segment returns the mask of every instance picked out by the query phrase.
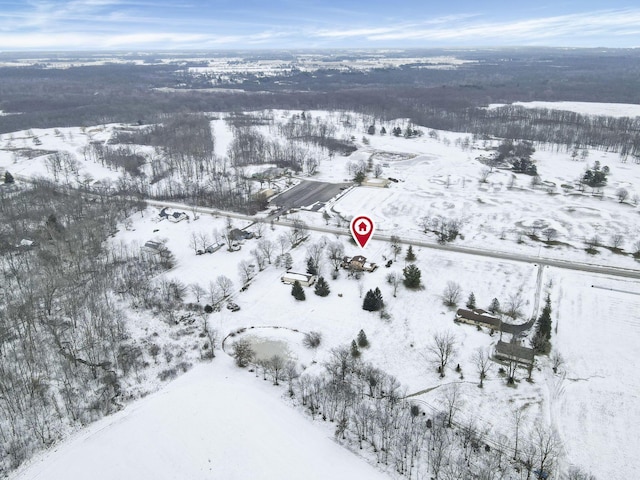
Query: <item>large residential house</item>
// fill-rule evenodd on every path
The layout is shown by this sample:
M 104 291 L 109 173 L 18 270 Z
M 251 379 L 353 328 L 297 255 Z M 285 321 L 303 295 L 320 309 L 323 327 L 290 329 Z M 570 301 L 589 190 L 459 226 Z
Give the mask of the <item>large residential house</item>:
M 500 319 L 481 309 L 468 310 L 466 309 L 458 309 L 455 316 L 455 321 L 458 322 L 465 323 L 477 326 L 489 328 L 493 330 L 500 330 L 502 323 Z
M 373 272 L 377 268 L 376 264 L 371 262 L 367 262 L 367 258 L 361 255 L 357 255 L 353 257 L 343 257 L 341 267 L 348 270 Z

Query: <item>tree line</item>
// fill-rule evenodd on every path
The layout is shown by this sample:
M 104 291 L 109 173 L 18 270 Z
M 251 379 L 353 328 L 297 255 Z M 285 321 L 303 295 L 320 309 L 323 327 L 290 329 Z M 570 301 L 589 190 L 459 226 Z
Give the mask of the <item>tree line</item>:
M 106 238 L 114 234 L 127 216 L 143 208 L 145 204 L 121 197 L 110 198 L 107 202 L 43 180 L 10 190 L 0 189 L 0 275 L 2 279 L 0 290 L 0 453 L 0 472 L 6 473 L 16 467 L 40 448 L 47 447 L 59 440 L 70 430 L 118 410 L 130 395 L 129 388 L 139 382 L 149 358 L 155 358 L 161 351 L 131 337 L 127 324 L 127 305 L 155 311 L 157 318 L 175 322 L 178 310 L 183 308 L 184 287 L 178 283 L 153 278 L 173 265 L 172 254 L 165 248 L 154 254 L 141 250 L 139 245 L 106 242 Z

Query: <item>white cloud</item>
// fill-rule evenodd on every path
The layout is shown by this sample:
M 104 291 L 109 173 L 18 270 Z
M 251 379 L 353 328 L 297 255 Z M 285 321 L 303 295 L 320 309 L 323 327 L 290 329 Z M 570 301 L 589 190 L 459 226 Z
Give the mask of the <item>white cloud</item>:
M 507 22 L 466 22 L 439 28 L 396 28 L 388 33 L 369 35 L 368 39 L 374 41 L 405 40 L 455 40 L 502 39 L 515 43 L 519 41 L 536 40 L 543 38 L 559 38 L 573 36 L 605 35 L 615 33 L 619 35 L 633 35 L 640 23 L 640 10 L 625 10 L 623 11 L 602 11 Z
M 21 11 L 0 11 L 0 46 L 12 49 L 98 49 L 127 47 L 200 48 L 223 46 L 239 47 L 253 45 L 309 47 L 389 46 L 434 45 L 559 45 L 624 46 L 637 38 L 640 30 L 640 8 L 620 10 L 603 10 L 574 14 L 505 21 L 490 21 L 476 13 L 411 19 L 385 23 L 378 21 L 350 27 L 318 28 L 325 21 L 308 18 L 306 22 L 298 21 L 281 25 L 270 23 L 255 23 L 255 18 L 245 20 L 241 17 L 227 18 L 223 16 L 198 19 L 177 15 L 173 18 L 164 18 L 153 8 L 143 9 L 148 14 L 136 16 L 136 11 L 124 7 L 152 6 L 145 0 L 69 0 L 61 3 L 53 0 L 37 0 Z

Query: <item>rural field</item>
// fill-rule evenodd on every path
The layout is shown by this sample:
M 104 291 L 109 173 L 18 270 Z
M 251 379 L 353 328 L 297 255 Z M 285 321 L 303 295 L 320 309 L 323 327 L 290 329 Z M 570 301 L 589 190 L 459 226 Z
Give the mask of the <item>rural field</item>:
M 277 133 L 288 123 L 325 123 L 336 127 L 335 137 L 351 139 L 356 151 L 329 155 L 319 146 L 305 145 L 307 161 L 298 172 L 263 178 L 264 172 L 277 166 L 269 162 L 223 167 L 231 189 L 250 184 L 249 193 L 268 187 L 276 194 L 256 214 L 231 212 L 165 196 L 167 191 L 185 186 L 185 177 L 158 174 L 157 151 L 145 144 L 125 144 L 142 159 L 139 179 L 89 153 L 94 144 L 124 148 L 117 134 L 143 129 L 136 125 L 109 124 L 86 128 L 33 129 L 0 137 L 0 169 L 11 173 L 19 185 L 44 177 L 73 189 L 107 193 L 118 184 L 158 178 L 145 187 L 154 199 L 121 222 L 106 243 L 112 249 L 149 250 L 150 241 L 172 253 L 172 267 L 151 277 L 152 290 L 168 297 L 177 288 L 185 307 L 177 311 L 143 308 L 144 301 L 119 297 L 118 304 L 130 311 L 125 324 L 133 343 L 144 347 L 146 367 L 123 385 L 131 402 L 114 415 L 73 433 L 70 439 L 32 460 L 11 478 L 84 478 L 97 466 L 105 479 L 135 472 L 157 478 L 210 478 L 212 469 L 226 478 L 246 478 L 235 464 L 246 461 L 255 478 L 329 478 L 400 478 L 405 471 L 386 458 L 383 463 L 374 442 L 358 449 L 357 435 L 348 429 L 340 438 L 335 423 L 310 410 L 300 388 L 325 374 L 341 347 L 348 349 L 363 331 L 369 346 L 357 348 L 358 362 L 395 377 L 399 403 L 437 422 L 438 412 L 448 412 L 449 425 L 473 434 L 473 456 L 452 439 L 446 445 L 447 460 L 436 465 L 454 476 L 457 461 L 470 459 L 489 469 L 504 456 L 503 478 L 527 478 L 533 467 L 506 460 L 518 454 L 536 456 L 536 438 L 543 434 L 554 438 L 550 475 L 557 479 L 575 465 L 599 478 L 635 478 L 640 472 L 635 452 L 640 448 L 629 427 L 640 423 L 637 394 L 640 383 L 635 357 L 640 325 L 638 276 L 640 165 L 622 161 L 617 153 L 585 148 L 578 157 L 554 144 L 536 144 L 532 157 L 539 176 L 517 174 L 503 166 L 486 166 L 502 140 L 413 126 L 421 135 L 379 134 L 411 125 L 405 120 L 382 122 L 349 112 L 306 111 L 306 120 L 293 111 L 245 112 L 256 121 L 254 132 L 275 142 L 286 140 Z M 502 307 L 504 323 L 522 324 L 539 317 L 548 297 L 552 322 L 549 353 L 536 355 L 532 371 L 491 360 L 481 389 L 476 353 L 493 352 L 499 340 L 512 341 L 512 335 L 453 321 L 458 308 L 465 308 L 472 292 L 477 308 L 488 309 L 495 298 Z M 303 287 L 306 299 L 297 301 L 281 278 L 287 270 L 306 273 L 310 256 L 331 290 L 325 298 L 314 294 L 314 287 Z M 219 160 L 232 152 L 238 131 L 224 114 L 212 114 L 208 120 Z M 363 213 L 375 220 L 376 236 L 363 251 L 350 240 L 348 220 Z M 597 162 L 610 170 L 605 186 L 580 188 L 579 179 Z M 362 255 L 378 266 L 373 272 L 351 273 L 339 265 L 342 256 Z M 246 339 L 257 355 L 245 370 L 232 365 L 235 342 Z M 438 372 L 433 346 L 437 336 L 448 336 L 453 348 L 447 364 Z M 406 470 L 424 479 L 436 464 L 431 454 L 424 453 Z M 359 167 L 388 182 L 386 187 L 357 185 L 352 180 Z M 289 379 L 279 382 L 266 361 L 274 355 L 288 361 Z M 365 295 L 378 287 L 385 306 L 379 313 L 362 310 Z M 214 343 L 216 358 L 165 385 L 165 380 L 199 362 Z M 459 231 L 451 241 L 438 242 L 438 225 L 454 220 Z M 421 272 L 419 288 L 406 288 L 402 274 L 411 264 Z M 528 348 L 536 330 L 534 326 L 513 340 Z M 308 333 L 319 332 L 322 341 L 312 349 L 302 346 Z M 175 223 L 161 217 L 165 207 L 186 217 Z M 251 232 L 256 238 L 229 239 L 232 229 Z M 111 443 L 120 445 L 105 457 L 99 453 Z M 310 188 L 310 182 L 334 183 L 334 187 Z M 197 254 L 210 245 L 222 246 L 213 253 Z M 334 444 L 333 437 L 364 461 Z M 282 470 L 281 457 L 295 458 Z M 580 270 L 589 267 L 605 268 L 601 273 Z M 153 449 L 140 447 L 151 436 Z M 617 112 L 630 112 L 629 106 L 617 105 Z M 63 152 L 62 161 L 52 161 L 55 152 Z M 448 303 L 452 286 L 459 293 Z M 211 431 L 214 443 L 202 443 Z M 407 258 L 409 244 L 416 258 Z

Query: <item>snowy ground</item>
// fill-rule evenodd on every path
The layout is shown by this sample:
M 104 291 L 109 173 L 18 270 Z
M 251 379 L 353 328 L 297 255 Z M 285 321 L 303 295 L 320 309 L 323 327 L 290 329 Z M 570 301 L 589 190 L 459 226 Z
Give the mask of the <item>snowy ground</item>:
M 639 478 L 640 470 L 637 454 L 640 447 L 636 430 L 640 422 L 640 376 L 638 372 L 637 348 L 640 341 L 640 287 L 637 281 L 607 278 L 563 271 L 553 271 L 552 278 L 557 287 L 558 303 L 556 309 L 558 319 L 555 346 L 564 357 L 565 365 L 560 368 L 560 374 L 548 379 L 550 412 L 563 437 L 568 456 L 573 462 L 590 469 L 599 478 Z
M 551 293 L 554 326 L 553 346 L 566 360 L 555 376 L 546 358 L 539 359 L 530 384 L 521 371 L 515 388 L 507 387 L 495 364 L 483 389 L 477 388 L 477 374 L 470 358 L 476 348 L 493 346 L 498 338 L 470 326 L 453 324 L 453 310 L 443 306 L 441 295 L 448 281 L 460 282 L 463 292 L 461 306 L 473 290 L 479 307 L 487 307 L 494 296 L 502 303 L 521 292 L 523 319 L 535 315 L 537 266 L 416 248 L 425 289 L 413 292 L 400 287 L 396 299 L 385 279 L 386 273 L 402 271 L 404 251 L 390 269 L 382 267 L 358 281 L 341 276 L 332 282 L 327 260 L 321 267 L 331 286 L 331 296 L 320 299 L 308 288 L 306 302 L 297 302 L 280 280 L 283 270 L 271 265 L 258 274 L 246 291 L 240 292 L 241 282 L 237 267 L 241 260 L 251 261 L 257 240 L 247 240 L 240 251 L 197 256 L 189 245 L 191 233 L 213 235 L 213 231 L 225 228 L 226 218 L 202 214 L 199 220 L 179 223 L 157 222 L 158 208 L 149 208 L 113 240 L 142 244 L 148 240 L 164 240 L 178 262 L 166 276 L 205 288 L 221 273 L 234 280 L 234 300 L 242 309 L 235 313 L 224 308 L 210 319 L 223 336 L 247 327 L 245 334 L 285 343 L 304 369 L 323 362 L 331 348 L 350 342 L 362 328 L 372 344 L 363 357 L 397 377 L 410 393 L 427 391 L 416 398 L 434 407 L 440 403 L 440 385 L 458 381 L 466 397 L 460 419 L 476 418 L 499 443 L 512 434 L 511 412 L 518 407 L 527 411 L 526 433 L 536 421 L 555 427 L 563 440 L 566 456 L 563 463 L 585 466 L 600 478 L 636 478 L 640 468 L 635 454 L 640 448 L 632 433 L 640 423 L 637 401 L 640 384 L 636 357 L 640 304 L 636 282 L 545 268 L 542 293 Z M 547 146 L 534 154 L 542 180 L 556 184 L 551 194 L 546 187 L 531 188 L 530 177 L 517 176 L 514 188 L 507 189 L 513 174 L 495 170 L 484 184 L 478 181 L 483 165 L 476 160 L 492 142 L 463 149 L 464 134 L 443 131 L 413 139 L 364 134 L 370 145 L 361 142 L 365 124 L 343 129 L 345 135 L 353 134 L 361 149 L 349 157 L 323 157 L 314 179 L 341 182 L 350 177 L 346 164 L 371 158 L 383 166 L 383 176 L 399 179 L 388 188 L 360 187 L 351 190 L 326 207 L 334 226 L 339 214 L 346 218 L 365 212 L 375 218 L 377 233 L 435 241 L 418 226 L 421 217 L 440 215 L 464 219 L 460 245 L 637 269 L 637 263 L 631 256 L 615 254 L 602 247 L 596 256 L 584 252 L 584 239 L 597 234 L 605 245 L 615 232 L 625 236 L 623 247 L 628 253 L 640 233 L 638 207 L 629 200 L 620 204 L 614 196 L 618 187 L 628 188 L 631 198 L 640 192 L 640 165 L 620 163 L 616 154 L 591 150 L 587 161 L 572 161 L 569 154 Z M 157 450 L 170 459 L 173 451 L 195 460 L 193 474 L 178 477 L 202 478 L 225 457 L 214 457 L 203 440 L 231 428 L 214 415 L 197 428 L 195 412 L 217 414 L 215 398 L 225 403 L 229 390 L 237 388 L 275 411 L 281 400 L 263 382 L 228 366 L 222 358 L 179 379 L 162 394 L 146 399 L 59 447 L 51 470 L 75 457 L 74 448 L 95 448 L 128 435 L 130 450 L 146 440 L 134 433 L 137 423 L 157 425 L 152 416 L 161 410 L 171 421 L 162 434 L 183 439 L 189 448 L 160 443 Z M 91 129 L 61 129 L 62 137 L 48 131 L 32 131 L 42 141 L 41 150 L 66 150 L 80 158 L 87 140 L 108 140 L 110 126 Z M 32 148 L 32 139 L 24 131 L 0 139 L 0 166 L 20 175 L 47 174 L 43 158 L 15 158 L 15 148 Z M 462 376 L 450 367 L 444 380 L 439 378 L 425 351 L 435 332 L 450 331 L 456 335 Z M 563 190 L 560 185 L 574 182 L 597 159 L 612 170 L 602 198 Z M 516 244 L 516 231 L 541 223 L 558 229 L 561 244 L 551 248 L 528 238 Z M 380 286 L 391 318 L 386 320 L 360 309 L 365 291 Z M 276 431 L 268 448 L 291 448 L 286 437 L 300 427 L 283 412 L 282 434 L 271 422 L 255 426 Z M 224 155 L 231 140 L 231 129 L 221 120 L 212 122 L 218 155 Z M 373 240 L 363 254 L 380 265 L 393 256 L 387 243 Z M 116 179 L 120 173 L 81 160 L 81 171 L 95 179 Z M 323 344 L 315 353 L 300 348 L 300 334 L 313 330 L 323 332 Z M 131 328 L 164 334 L 172 328 L 155 319 L 141 318 Z M 189 428 L 179 430 L 170 413 L 183 401 L 185 413 L 194 412 L 194 419 L 184 419 Z M 305 271 L 306 244 L 291 251 L 296 271 Z M 311 225 L 324 226 L 323 213 L 302 211 L 298 215 Z M 288 228 L 265 226 L 264 238 L 274 241 Z M 336 240 L 336 235 L 313 233 L 307 243 Z M 362 252 L 341 236 L 348 256 Z M 256 440 L 258 433 L 241 437 L 234 448 Z M 336 447 L 329 441 L 318 441 L 317 452 Z M 229 469 L 222 478 L 247 478 Z M 233 219 L 233 227 L 243 228 L 250 223 Z M 259 407 L 238 401 L 253 413 Z M 351 478 L 374 478 L 362 471 Z M 312 448 L 295 456 L 314 455 Z M 199 382 L 204 382 L 202 393 L 196 394 Z M 251 326 L 297 329 L 258 329 Z M 314 117 L 332 115 L 312 111 Z M 297 471 L 299 478 L 311 475 Z
M 629 117 L 640 116 L 640 105 L 634 104 L 607 103 L 589 102 L 579 102 L 561 101 L 557 102 L 539 101 L 532 101 L 530 102 L 515 102 L 512 104 L 528 108 L 543 108 L 555 110 L 561 110 L 574 112 L 586 115 L 602 115 L 616 117 Z M 498 108 L 506 104 L 490 104 L 487 108 Z
M 212 478 L 230 480 L 260 479 L 264 480 L 350 478 L 384 479 L 388 477 L 333 441 L 328 432 L 307 420 L 278 397 L 285 390 L 257 380 L 252 375 L 237 370 L 230 358 L 223 356 L 213 363 L 200 365 L 160 391 L 87 428 L 56 448 L 32 461 L 11 478 L 49 480 L 178 479 L 203 480 Z

